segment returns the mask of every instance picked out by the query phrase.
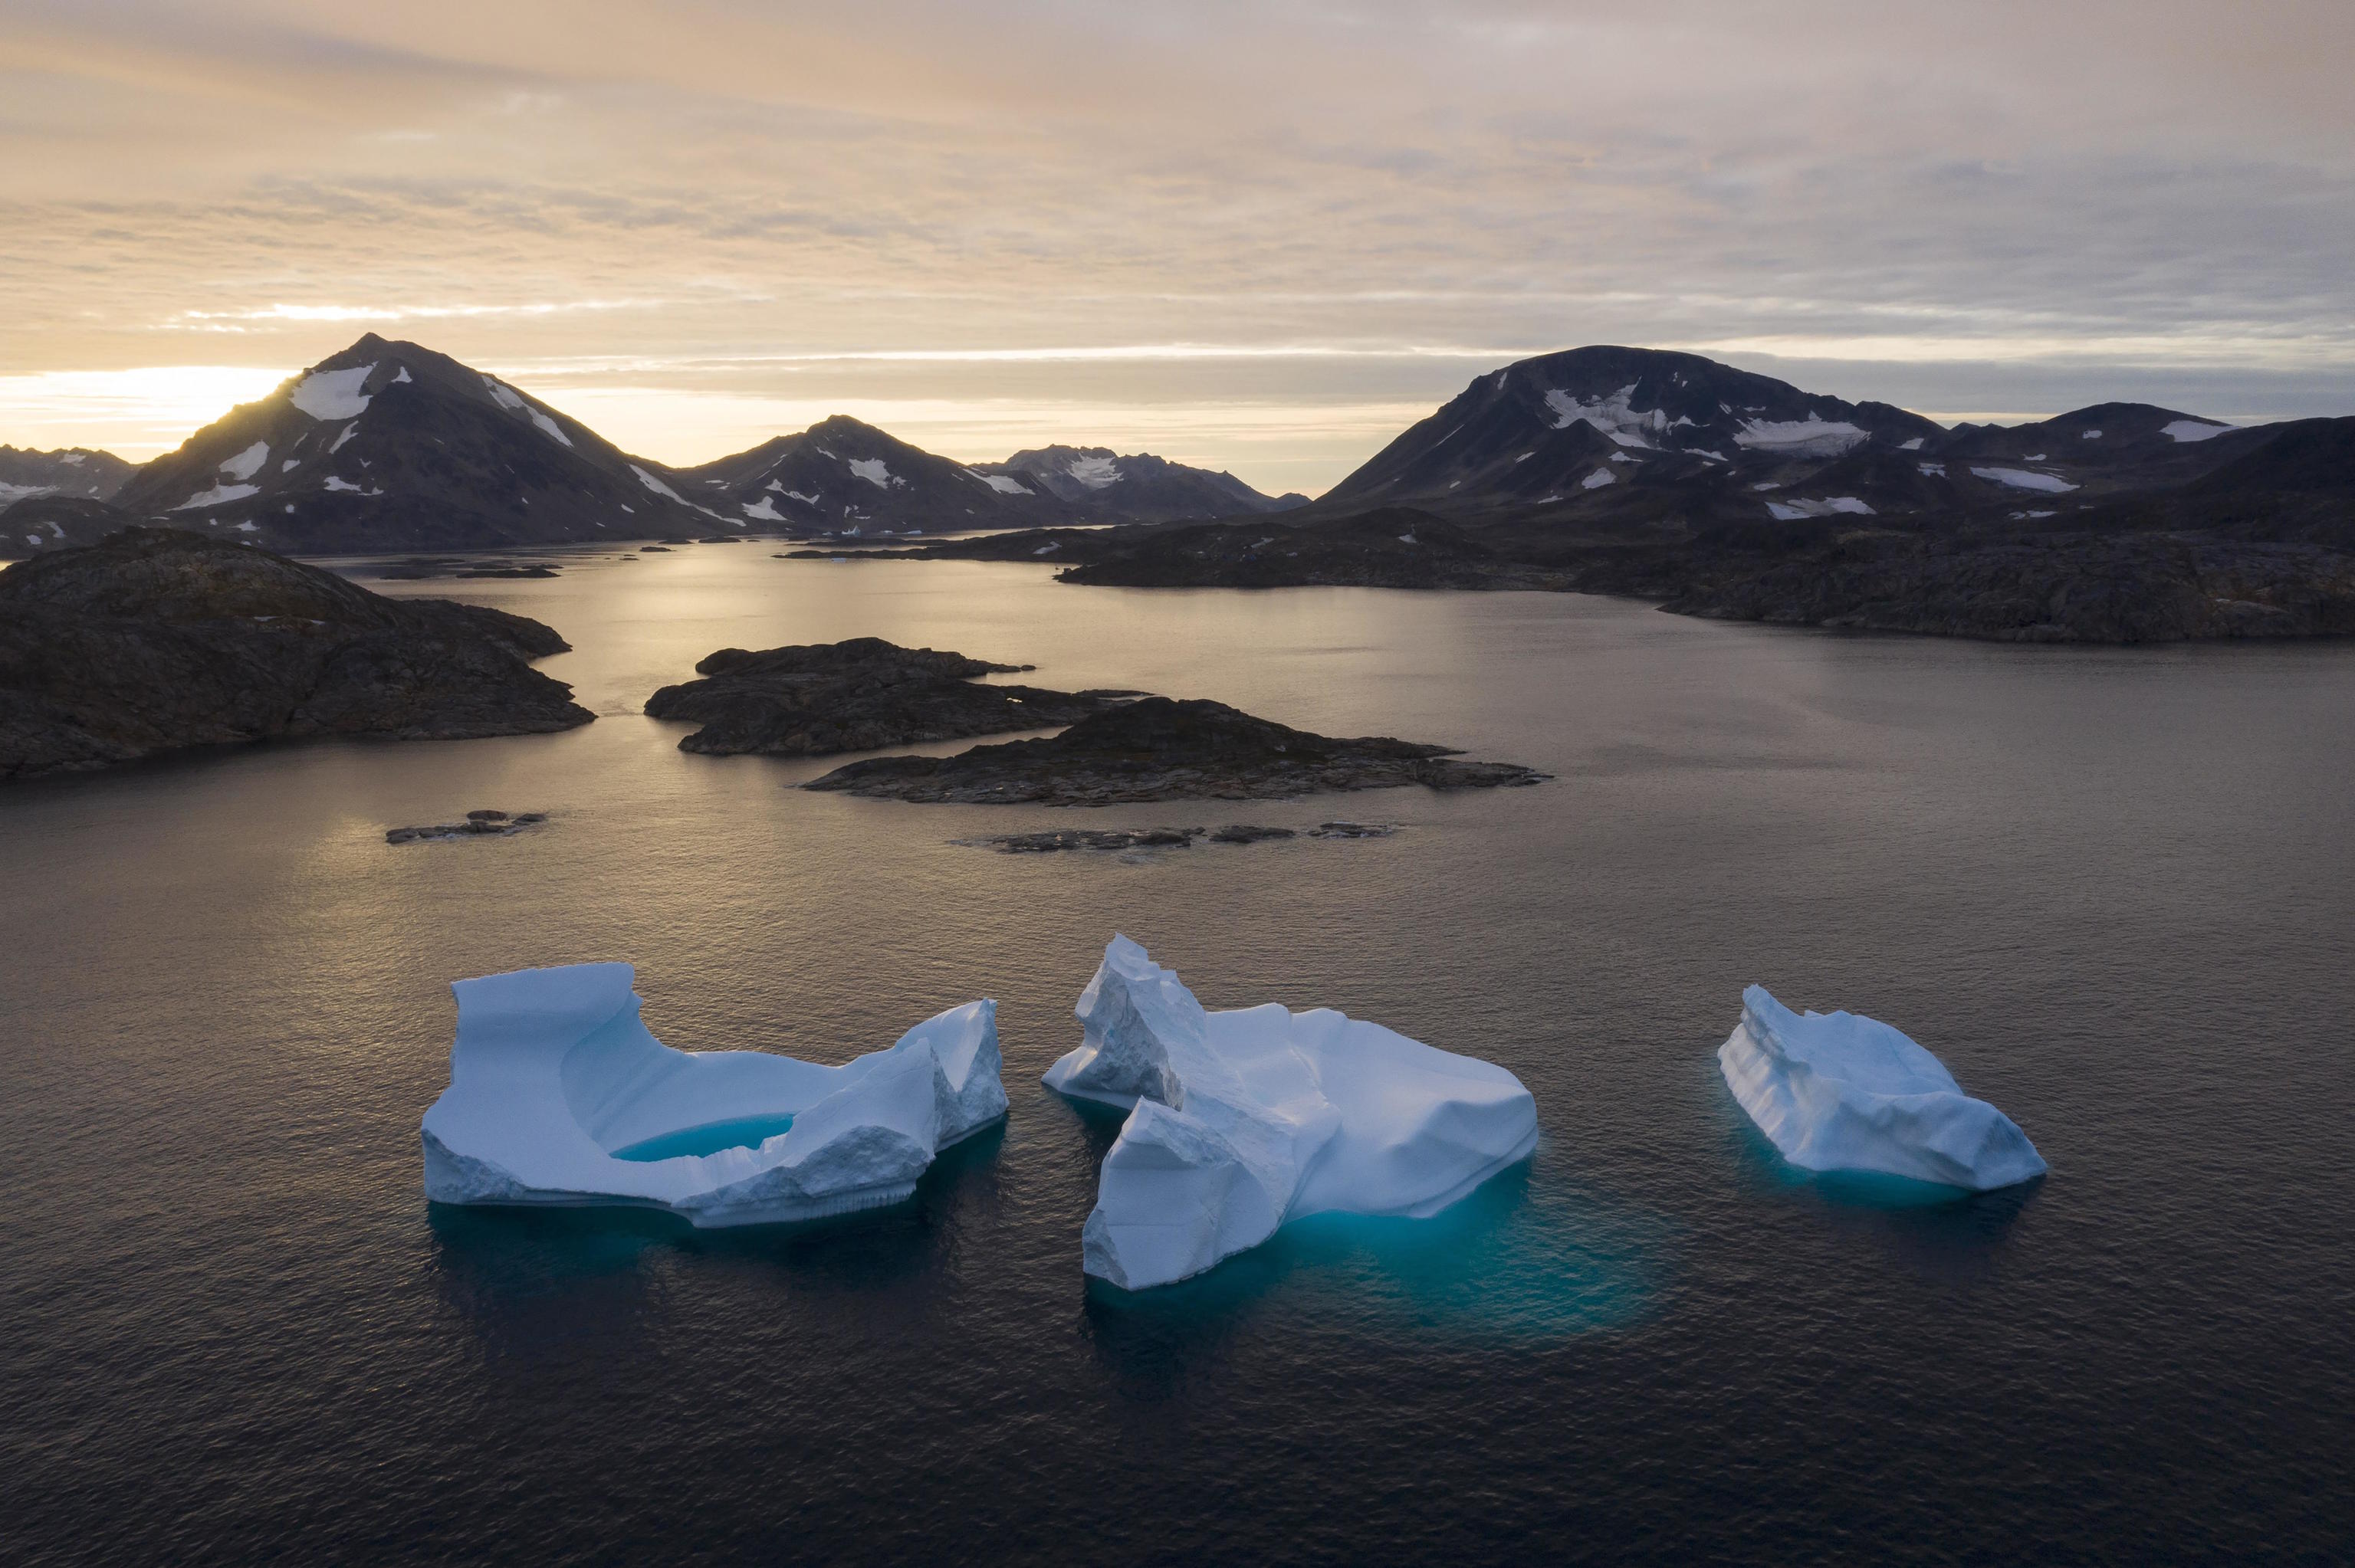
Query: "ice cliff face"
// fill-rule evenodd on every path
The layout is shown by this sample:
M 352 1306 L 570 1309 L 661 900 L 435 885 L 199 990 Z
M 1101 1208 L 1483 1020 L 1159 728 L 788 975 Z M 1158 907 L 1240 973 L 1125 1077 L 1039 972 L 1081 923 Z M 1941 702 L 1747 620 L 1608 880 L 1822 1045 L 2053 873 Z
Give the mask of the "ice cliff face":
M 686 1053 L 663 1046 L 641 1023 L 632 965 L 608 962 L 523 971 L 455 982 L 460 1014 L 449 1086 L 422 1119 L 426 1196 L 452 1203 L 632 1204 L 666 1209 L 706 1227 L 803 1219 L 888 1203 L 909 1196 L 937 1152 L 1006 1114 L 993 1001 L 972 1001 L 918 1024 L 893 1045 L 833 1068 L 763 1052 Z
M 1129 938 L 1115 937 L 1077 1006 L 1084 1041 L 1045 1075 L 1049 1086 L 1072 1096 L 1133 1107 L 1102 1169 L 1098 1202 L 1082 1232 L 1086 1272 L 1135 1290 L 1186 1278 L 1266 1239 L 1285 1220 L 1327 1211 L 1420 1217 L 1434 1213 L 1533 1150 L 1538 1134 L 1532 1097 L 1511 1073 L 1323 1008 L 1295 1014 L 1279 1004 L 1209 1013 L 1176 976 Z
M 1742 1019 L 1718 1054 L 1724 1077 L 1746 1113 L 1791 1163 L 1813 1171 L 1871 1171 L 1977 1191 L 2009 1186 L 2042 1174 L 2048 1167 L 2021 1129 L 1992 1105 L 1966 1096 L 1937 1057 L 1885 1022 L 1845 1012 L 1795 1014 L 1759 985 L 1745 989 Z

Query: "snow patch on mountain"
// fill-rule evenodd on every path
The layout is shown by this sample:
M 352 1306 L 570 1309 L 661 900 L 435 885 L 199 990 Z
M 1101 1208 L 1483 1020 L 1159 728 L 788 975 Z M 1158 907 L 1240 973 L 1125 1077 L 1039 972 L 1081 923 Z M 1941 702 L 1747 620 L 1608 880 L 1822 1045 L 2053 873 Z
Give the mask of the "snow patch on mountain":
M 786 520 L 775 509 L 773 498 L 764 494 L 757 503 L 744 503 L 741 508 L 746 517 L 767 521 L 781 522 Z
M 888 490 L 895 484 L 905 485 L 905 480 L 891 475 L 884 461 L 879 459 L 850 460 L 847 465 L 853 474 L 882 489 Z
M 485 387 L 499 405 L 509 411 L 526 414 L 543 433 L 568 448 L 573 445 L 570 439 L 551 418 L 529 404 L 519 393 L 490 376 L 483 375 L 481 378 Z
M 1848 421 L 1826 421 L 1812 412 L 1806 421 L 1744 420 L 1742 429 L 1735 437 L 1736 444 L 1781 456 L 1832 457 L 1840 455 L 1870 440 L 1869 432 Z
M 2178 443 L 2203 441 L 2231 431 L 2234 427 L 2194 419 L 2175 420 L 2163 427 L 2162 432 Z
M 640 465 L 631 463 L 632 471 L 647 489 L 668 499 L 685 504 L 683 498 L 656 476 Z
M 1637 385 L 1632 382 L 1608 397 L 1580 400 L 1562 389 L 1549 390 L 1545 401 L 1556 415 L 1555 429 L 1565 429 L 1572 423 L 1583 421 L 1622 445 L 1646 449 L 1654 444 L 1643 432 L 1664 432 L 1669 428 L 1666 411 L 1658 409 L 1638 412 L 1629 405 Z
M 258 441 L 219 464 L 219 471 L 235 482 L 250 481 L 269 458 L 270 449 L 266 441 Z
M 1008 475 L 974 475 L 999 493 L 1029 495 L 1034 493 Z
M 371 397 L 359 389 L 377 366 L 374 363 L 340 370 L 308 373 L 289 396 L 295 408 L 318 421 L 355 418 L 367 409 Z
M 1774 519 L 1787 521 L 1837 514 L 1873 515 L 1873 509 L 1859 498 L 1845 496 L 1817 500 L 1799 499 L 1789 502 L 1767 502 L 1767 505 Z
M 1597 468 L 1582 482 L 1581 488 L 1591 491 L 1613 484 L 1617 477 L 1607 468 Z
M 1068 466 L 1067 471 L 1074 481 L 1092 489 L 1103 489 L 1121 482 L 1124 477 L 1118 468 L 1114 457 L 1103 455 L 1088 455 L 1073 459 Z
M 260 486 L 250 483 L 218 484 L 208 490 L 193 495 L 175 510 L 187 510 L 207 507 L 243 499 L 258 493 Z
M 2076 485 L 2057 476 L 2012 468 L 1974 466 L 1971 471 L 1977 477 L 2016 489 L 2049 493 L 2067 493 L 2077 489 Z

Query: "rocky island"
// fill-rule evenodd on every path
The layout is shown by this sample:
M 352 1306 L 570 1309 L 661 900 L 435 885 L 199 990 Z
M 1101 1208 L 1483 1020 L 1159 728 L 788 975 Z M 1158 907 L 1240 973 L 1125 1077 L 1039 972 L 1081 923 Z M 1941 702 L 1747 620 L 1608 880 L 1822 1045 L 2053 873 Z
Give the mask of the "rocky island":
M 873 637 L 755 652 L 721 649 L 696 665 L 703 679 L 660 688 L 645 704 L 648 716 L 694 721 L 705 726 L 680 740 L 680 750 L 714 755 L 815 756 L 1060 726 L 1093 715 L 1137 694 L 1103 691 L 1066 693 L 1023 685 L 975 683 L 980 674 L 1021 673 L 1035 666 L 994 663 L 954 652 L 906 648 Z
M 333 574 L 257 549 L 167 528 L 130 527 L 91 546 L 63 549 L 0 573 L 0 779 L 97 768 L 182 747 L 283 736 L 368 736 L 397 739 L 460 738 L 559 731 L 591 721 L 565 686 L 528 664 L 570 646 L 545 624 L 484 606 L 385 599 Z
M 1382 737 L 1335 738 L 1291 728 L 1211 701 L 1149 697 L 1105 710 L 1052 736 L 974 747 L 950 758 L 888 757 L 851 763 L 806 784 L 803 788 L 922 802 L 1097 805 L 1194 799 L 1271 799 L 1418 784 L 1442 790 L 1533 784 L 1550 776 L 1518 765 L 1458 760 L 1455 748 Z

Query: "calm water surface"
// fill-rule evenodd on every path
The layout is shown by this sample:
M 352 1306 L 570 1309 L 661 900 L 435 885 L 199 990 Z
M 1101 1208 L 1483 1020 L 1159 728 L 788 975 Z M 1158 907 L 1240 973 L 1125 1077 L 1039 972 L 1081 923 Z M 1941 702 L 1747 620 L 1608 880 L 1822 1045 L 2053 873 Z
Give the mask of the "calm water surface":
M 578 650 L 545 663 L 602 716 L 573 734 L 456 744 L 272 746 L 0 790 L 0 1151 L 12 1204 L 0 1278 L 0 1556 L 16 1563 L 441 1561 L 1803 1562 L 2346 1561 L 2352 1539 L 2355 1079 L 2343 1034 L 2355 1008 L 2355 648 L 2037 651 L 1728 628 L 1572 596 L 1082 591 L 1023 566 L 795 563 L 709 547 L 533 581 L 383 586 L 493 602 L 551 622 Z M 595 958 L 634 960 L 651 1025 L 670 1044 L 847 1059 L 957 1001 L 997 997 L 1012 1112 L 1003 1131 L 955 1150 L 905 1207 L 824 1227 L 698 1234 L 658 1216 L 430 1210 L 421 1196 L 417 1119 L 445 1081 L 454 977 Z M 1078 1038 L 1071 1003 L 1116 929 L 1178 968 L 1209 1005 L 1327 1004 L 1511 1067 L 1538 1097 L 1538 1154 L 1432 1223 L 1314 1220 L 1185 1287 L 1129 1298 L 1083 1281 L 1077 1238 L 1114 1124 L 1057 1100 L 1037 1076 Z M 870 802 L 790 789 L 827 765 L 688 757 L 639 704 L 710 650 L 868 634 L 1039 665 L 1034 681 L 1211 696 L 1307 728 L 1446 741 L 1561 776 L 1529 790 L 1071 811 Z M 1753 979 L 1795 1005 L 1860 1009 L 1906 1028 L 2028 1128 L 2053 1169 L 2036 1188 L 1926 1207 L 1794 1177 L 1738 1116 L 1712 1061 Z M 1011 858 L 948 840 L 1050 825 L 1310 824 L 1337 814 L 1404 823 L 1394 838 Z M 549 827 L 507 840 L 387 847 L 382 830 L 485 806 L 553 812 Z

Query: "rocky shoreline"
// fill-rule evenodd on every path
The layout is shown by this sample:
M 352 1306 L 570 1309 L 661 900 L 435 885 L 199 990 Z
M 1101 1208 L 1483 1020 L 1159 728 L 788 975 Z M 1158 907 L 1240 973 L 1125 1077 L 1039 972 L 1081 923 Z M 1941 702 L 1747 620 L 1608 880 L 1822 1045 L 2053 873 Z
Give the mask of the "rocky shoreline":
M 1831 518 L 1668 524 L 1633 538 L 1508 526 L 1465 528 L 1414 508 L 1392 507 L 1359 514 L 1087 532 L 1058 529 L 867 554 L 880 557 L 1036 561 L 1059 567 L 1057 581 L 1085 586 L 1260 588 L 1325 587 L 1582 592 L 1644 600 L 1677 615 L 1823 629 L 1903 632 L 1988 641 L 2118 644 L 2235 639 L 2291 639 L 2355 635 L 2355 553 L 2332 518 L 2254 537 L 2217 531 L 2207 513 L 2103 515 L 2104 530 L 1983 526 L 1946 533 Z
M 1460 760 L 1455 748 L 1381 737 L 1331 738 L 1263 720 L 1215 702 L 1147 697 L 1080 721 L 1056 736 L 974 747 L 950 758 L 887 757 L 855 762 L 803 785 L 805 789 L 920 802 L 1099 805 L 1196 799 L 1274 799 L 1412 785 L 1445 789 L 1523 786 L 1550 777 L 1518 765 Z

